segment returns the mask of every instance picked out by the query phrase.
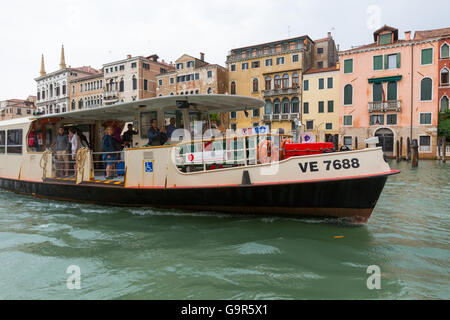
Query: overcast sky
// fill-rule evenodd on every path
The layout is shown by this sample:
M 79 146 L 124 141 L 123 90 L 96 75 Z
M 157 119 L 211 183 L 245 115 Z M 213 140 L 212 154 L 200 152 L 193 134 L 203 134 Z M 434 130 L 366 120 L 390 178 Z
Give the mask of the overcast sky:
M 411 0 L 334 1 L 330 0 L 173 0 L 156 1 L 110 0 L 50 0 L 32 1 L 17 0 L 0 3 L 0 100 L 25 97 L 36 92 L 35 77 L 39 76 L 41 53 L 45 56 L 46 72 L 58 70 L 61 44 L 65 45 L 66 63 L 73 67 L 89 65 L 98 69 L 105 63 L 125 58 L 127 54 L 138 55 L 150 55 L 155 53 L 168 62 L 173 61 L 185 53 L 198 57 L 200 52 L 206 53 L 206 61 L 225 66 L 226 55 L 230 49 L 250 45 L 278 40 L 307 34 L 313 39 L 324 38 L 330 30 L 341 50 L 372 42 L 372 33 L 375 28 L 385 24 L 398 27 L 402 39 L 404 31 L 411 31 L 449 27 L 450 0 L 417 1 Z

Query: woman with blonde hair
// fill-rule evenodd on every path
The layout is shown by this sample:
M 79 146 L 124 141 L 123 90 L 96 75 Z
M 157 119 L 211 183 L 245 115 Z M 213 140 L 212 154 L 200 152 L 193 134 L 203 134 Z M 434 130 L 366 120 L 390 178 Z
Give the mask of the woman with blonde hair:
M 116 147 L 116 143 L 113 137 L 114 132 L 113 127 L 109 126 L 105 129 L 105 133 L 102 140 L 103 161 L 105 161 L 106 167 L 106 179 L 110 179 L 114 178 L 114 166 L 117 159 Z

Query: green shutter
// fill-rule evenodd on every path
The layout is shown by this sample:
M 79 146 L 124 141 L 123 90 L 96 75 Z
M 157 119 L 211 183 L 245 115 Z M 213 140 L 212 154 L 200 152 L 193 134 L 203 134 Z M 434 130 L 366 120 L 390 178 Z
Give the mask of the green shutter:
M 401 58 L 401 54 L 399 53 L 397 53 L 397 68 L 400 68 L 401 66 L 401 60 L 400 62 Z
M 323 101 L 319 101 L 319 105 L 318 112 L 320 113 L 324 113 L 324 103 Z
M 373 86 L 373 102 L 381 102 L 383 99 L 383 85 L 380 83 L 374 83 Z
M 387 100 L 389 101 L 393 101 L 397 100 L 397 82 L 389 82 L 387 88 Z
M 427 101 L 431 100 L 432 96 L 432 80 L 429 78 L 423 78 L 421 82 L 421 101 Z
M 334 101 L 328 101 L 328 113 L 330 113 L 334 112 Z
M 373 59 L 373 69 L 376 70 L 382 70 L 383 68 L 383 56 L 381 55 L 377 56 L 374 56 Z
M 432 64 L 432 57 L 433 49 L 431 48 L 427 49 L 422 49 L 421 64 L 423 65 Z
M 384 55 L 384 69 L 389 69 L 389 64 L 388 55 Z
M 449 56 L 449 46 L 446 44 L 444 44 L 441 48 L 441 58 L 448 58 Z
M 344 73 L 353 73 L 353 59 L 348 59 L 344 61 Z
M 319 89 L 324 89 L 324 79 L 322 78 L 320 79 L 319 80 Z
M 349 84 L 344 87 L 344 105 L 351 105 L 352 103 L 352 93 L 353 89 L 351 85 Z
M 309 104 L 308 102 L 304 102 L 304 106 L 303 111 L 304 114 L 308 114 L 309 112 Z

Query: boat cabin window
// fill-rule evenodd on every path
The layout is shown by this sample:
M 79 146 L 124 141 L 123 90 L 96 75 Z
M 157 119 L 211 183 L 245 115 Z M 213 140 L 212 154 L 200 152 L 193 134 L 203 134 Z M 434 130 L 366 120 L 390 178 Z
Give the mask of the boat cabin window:
M 140 134 L 142 139 L 148 139 L 148 132 L 151 126 L 151 120 L 153 119 L 157 119 L 157 112 L 155 111 L 150 111 L 148 112 L 141 112 L 140 115 Z
M 5 132 L 6 131 L 2 130 L 0 132 L 0 154 L 5 154 L 6 149 L 5 148 L 5 143 L 6 141 L 5 136 Z
M 22 154 L 22 140 L 23 130 L 21 129 L 15 129 L 13 130 L 8 130 L 7 133 L 7 153 L 10 154 Z

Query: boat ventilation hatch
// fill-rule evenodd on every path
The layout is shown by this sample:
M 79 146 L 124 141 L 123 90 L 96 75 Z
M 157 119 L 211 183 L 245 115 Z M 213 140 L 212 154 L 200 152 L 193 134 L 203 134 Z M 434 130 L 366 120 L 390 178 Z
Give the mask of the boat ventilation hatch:
M 248 170 L 244 170 L 246 171 L 243 171 L 242 179 L 242 183 L 240 184 L 245 185 L 249 185 L 253 184 L 251 182 L 250 176 Z

